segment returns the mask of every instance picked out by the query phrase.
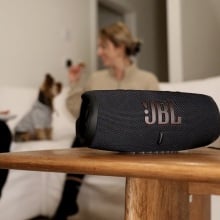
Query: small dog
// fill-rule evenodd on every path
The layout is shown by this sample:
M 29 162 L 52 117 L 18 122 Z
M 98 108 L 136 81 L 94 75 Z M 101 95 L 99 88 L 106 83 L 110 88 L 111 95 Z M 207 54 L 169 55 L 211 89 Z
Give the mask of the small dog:
M 33 140 L 51 140 L 52 138 L 52 129 L 51 125 L 52 121 L 52 114 L 54 110 L 53 104 L 53 100 L 55 96 L 61 93 L 62 88 L 62 84 L 59 82 L 55 82 L 54 78 L 48 73 L 47 73 L 44 81 L 40 88 L 38 98 L 36 101 L 33 105 L 31 109 L 19 122 L 15 127 L 14 140 L 18 142 L 28 141 Z

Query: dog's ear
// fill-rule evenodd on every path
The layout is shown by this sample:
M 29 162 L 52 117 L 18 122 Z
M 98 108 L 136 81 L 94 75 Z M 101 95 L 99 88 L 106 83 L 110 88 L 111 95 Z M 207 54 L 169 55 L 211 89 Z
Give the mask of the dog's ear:
M 61 93 L 62 89 L 62 87 L 63 87 L 61 82 L 57 82 L 56 85 L 57 94 Z
M 44 80 L 45 86 L 51 87 L 54 83 L 54 78 L 49 74 L 51 73 L 47 73 L 45 76 L 45 82 Z

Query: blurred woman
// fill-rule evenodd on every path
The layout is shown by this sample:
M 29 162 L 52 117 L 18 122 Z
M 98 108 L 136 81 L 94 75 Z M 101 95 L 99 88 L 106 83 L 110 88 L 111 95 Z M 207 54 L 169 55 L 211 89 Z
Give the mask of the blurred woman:
M 81 68 L 73 68 L 76 70 L 71 72 L 69 76 L 70 82 L 70 88 L 69 95 L 66 102 L 67 103 L 67 107 L 74 117 L 78 117 L 81 100 L 81 94 L 86 91 L 90 90 L 123 89 L 152 90 L 158 90 L 159 86 L 158 81 L 155 75 L 147 71 L 139 69 L 137 65 L 133 62 L 132 57 L 136 56 L 140 50 L 141 44 L 139 40 L 134 39 L 132 35 L 126 25 L 120 22 L 118 22 L 104 28 L 100 30 L 98 42 L 97 55 L 101 58 L 102 62 L 106 69 L 101 70 L 94 73 L 90 76 L 86 84 L 82 87 L 78 82 L 81 77 L 82 73 Z
M 98 42 L 97 54 L 101 59 L 105 69 L 92 73 L 84 86 L 82 86 L 79 82 L 82 76 L 84 66 L 81 65 L 69 67 L 69 72 L 70 90 L 66 101 L 67 107 L 73 117 L 77 118 L 80 109 L 81 101 L 81 94 L 86 91 L 93 90 L 103 90 L 124 89 L 147 90 L 158 90 L 159 86 L 156 76 L 152 73 L 139 69 L 137 65 L 133 61 L 132 57 L 136 56 L 140 50 L 141 46 L 140 40 L 134 39 L 127 26 L 121 22 L 117 22 L 100 30 Z M 67 216 L 72 215 L 78 212 L 77 199 L 78 192 L 84 175 L 67 174 L 67 176 L 61 201 L 53 219 L 67 219 Z M 72 147 L 77 147 L 77 141 L 76 139 Z

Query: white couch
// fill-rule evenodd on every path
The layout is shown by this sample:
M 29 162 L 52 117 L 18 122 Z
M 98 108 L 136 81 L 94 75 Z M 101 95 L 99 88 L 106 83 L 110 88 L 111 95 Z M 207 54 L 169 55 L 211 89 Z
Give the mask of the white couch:
M 25 220 L 40 214 L 52 216 L 59 202 L 64 181 L 64 174 L 58 173 L 38 172 L 11 170 L 10 172 L 0 200 L 0 219 L 5 220 Z M 70 219 L 85 220 L 122 220 L 124 213 L 124 189 L 125 179 L 118 177 L 100 177 L 87 175 L 81 188 L 78 200 L 80 208 L 80 213 Z M 55 100 L 55 106 L 56 112 L 53 117 L 54 136 L 52 141 L 34 141 L 26 143 L 12 143 L 11 151 L 17 151 L 60 148 L 69 148 L 74 136 L 75 130 L 75 120 L 70 116 L 65 107 L 65 98 L 67 94 L 67 87 L 62 92 Z M 9 125 L 12 130 L 19 119 L 27 112 L 37 95 L 37 89 L 29 88 L 2 87 L 0 90 L 0 98 L 2 101 L 0 109 L 10 108 L 11 112 L 17 114 L 17 118 L 9 121 Z M 161 90 L 190 92 L 207 94 L 213 97 L 220 109 L 220 76 L 211 78 L 186 82 L 176 83 L 160 83 Z M 212 220 L 218 219 L 213 208 L 212 213 Z M 218 141 L 214 144 L 218 145 Z M 215 208 L 215 200 L 213 204 Z
M 64 181 L 64 174 L 60 173 L 35 172 L 25 171 L 11 170 L 7 179 L 0 202 L 0 219 L 5 220 L 25 220 L 39 214 L 52 215 L 59 201 Z M 71 116 L 70 116 L 65 108 L 64 101 L 67 91 L 65 88 L 60 96 L 56 97 L 55 101 L 56 111 L 53 115 L 53 123 L 54 133 L 52 141 L 32 141 L 25 143 L 12 143 L 11 147 L 11 151 L 25 151 L 42 149 L 61 148 L 68 148 L 70 145 L 75 132 L 74 127 L 75 122 Z M 31 107 L 37 96 L 38 92 L 38 88 L 25 88 L 5 86 L 0 88 L 0 97 L 1 101 L 0 109 L 10 109 L 11 113 L 17 116 L 15 119 L 8 121 L 8 125 L 13 133 L 14 127 L 20 119 Z

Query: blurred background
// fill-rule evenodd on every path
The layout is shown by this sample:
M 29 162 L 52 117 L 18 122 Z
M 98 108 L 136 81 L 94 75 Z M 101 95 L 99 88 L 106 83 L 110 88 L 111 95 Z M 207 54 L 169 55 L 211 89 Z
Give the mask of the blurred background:
M 154 72 L 158 77 L 160 81 L 168 81 L 175 82 L 220 75 L 220 0 L 214 0 L 110 0 L 46 0 L 42 1 L 34 0 L 0 0 L 0 85 L 15 85 L 36 87 L 40 84 L 46 72 L 50 72 L 59 80 L 67 84 L 65 63 L 67 59 L 71 59 L 75 62 L 84 61 L 87 66 L 86 73 L 89 74 L 101 67 L 96 55 L 97 37 L 97 30 L 104 25 L 120 20 L 124 21 L 130 28 L 135 36 L 143 41 L 142 51 L 137 58 L 138 65 L 142 68 Z

